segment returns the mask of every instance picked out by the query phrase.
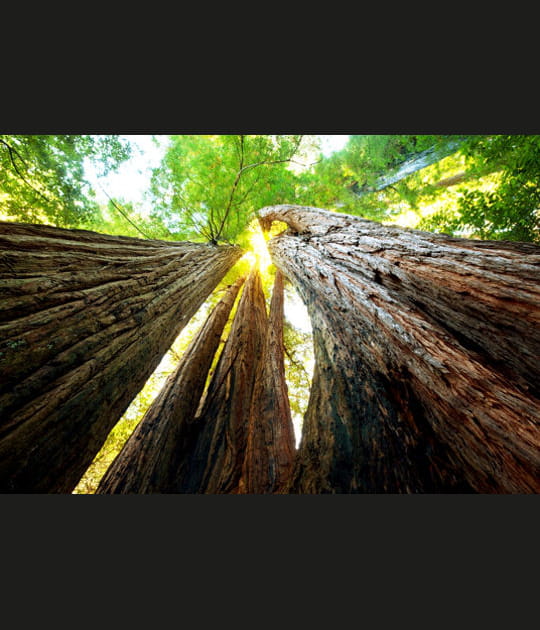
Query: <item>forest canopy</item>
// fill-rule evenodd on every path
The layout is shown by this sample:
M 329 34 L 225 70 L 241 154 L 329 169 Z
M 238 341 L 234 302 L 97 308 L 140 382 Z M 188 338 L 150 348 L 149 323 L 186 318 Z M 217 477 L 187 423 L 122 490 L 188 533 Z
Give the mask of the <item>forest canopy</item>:
M 87 169 L 90 163 L 104 182 L 106 174 L 117 171 L 134 152 L 131 142 L 121 136 L 63 135 L 0 135 L 0 214 L 4 220 L 41 223 L 64 227 L 85 228 L 112 234 L 176 240 L 232 242 L 249 248 L 247 227 L 260 207 L 284 203 L 315 206 L 389 223 L 472 238 L 539 241 L 540 171 L 540 136 L 529 135 L 380 135 L 351 135 L 343 149 L 324 155 L 318 136 L 284 135 L 179 135 L 158 138 L 164 148 L 161 163 L 152 170 L 144 205 L 109 196 L 104 204 L 97 201 L 99 191 L 89 180 Z

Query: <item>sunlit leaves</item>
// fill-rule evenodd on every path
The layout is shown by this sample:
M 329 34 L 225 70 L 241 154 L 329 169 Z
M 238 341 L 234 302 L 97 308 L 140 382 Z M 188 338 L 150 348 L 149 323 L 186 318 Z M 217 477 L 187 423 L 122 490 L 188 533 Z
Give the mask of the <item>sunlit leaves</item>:
M 265 205 L 289 202 L 294 196 L 294 173 L 286 167 L 297 152 L 301 138 L 296 136 L 253 136 L 249 135 L 191 136 L 171 136 L 170 144 L 160 167 L 154 170 L 151 189 L 154 200 L 154 215 L 162 220 L 171 232 L 189 240 L 232 241 L 244 230 L 256 211 Z
M 416 209 L 421 219 L 418 228 L 474 238 L 540 242 L 540 136 L 496 135 L 492 136 L 470 136 L 460 149 L 463 176 L 457 185 L 450 188 L 429 186 L 422 188 L 416 185 L 417 197 Z M 451 182 L 452 171 L 448 170 L 438 174 Z
M 95 200 L 93 191 L 85 178 L 84 160 L 91 160 L 102 174 L 108 173 L 129 157 L 131 147 L 116 136 L 44 135 L 0 135 L 0 214 L 4 220 L 52 224 L 63 227 L 79 227 L 99 217 L 99 207 Z

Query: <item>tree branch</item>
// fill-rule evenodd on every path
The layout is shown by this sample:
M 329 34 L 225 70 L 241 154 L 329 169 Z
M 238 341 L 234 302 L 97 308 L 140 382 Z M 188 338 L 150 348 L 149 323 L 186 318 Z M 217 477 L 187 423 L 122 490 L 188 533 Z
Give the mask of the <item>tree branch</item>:
M 13 155 L 14 154 L 19 158 L 24 166 L 28 168 L 25 162 L 16 149 L 15 149 L 1 138 L 0 141 L 8 150 L 11 163 L 15 171 L 19 177 L 21 179 L 41 197 L 46 201 L 50 203 L 52 201 L 44 195 L 31 184 L 26 179 L 19 170 L 15 162 Z
M 221 222 L 218 232 L 214 236 L 214 240 L 218 240 L 222 233 L 229 214 L 236 189 L 244 172 L 250 169 L 263 165 L 272 165 L 281 163 L 290 162 L 298 150 L 303 136 L 299 136 L 291 155 L 286 158 L 278 160 L 265 160 L 255 163 L 243 166 L 244 152 L 244 146 L 243 141 L 244 137 L 242 134 L 241 139 L 241 151 L 240 168 L 236 175 L 231 191 L 230 197 Z
M 115 202 L 108 194 L 100 184 L 100 187 L 104 193 L 108 198 L 115 209 L 117 209 L 124 218 L 143 236 L 148 239 L 153 239 L 142 231 L 129 217 Z
M 302 377 L 309 383 L 309 376 L 305 368 L 302 363 L 295 359 L 294 354 L 289 351 L 285 344 L 283 344 L 283 348 L 285 353 L 289 360 L 291 365 L 297 370 L 301 373 Z

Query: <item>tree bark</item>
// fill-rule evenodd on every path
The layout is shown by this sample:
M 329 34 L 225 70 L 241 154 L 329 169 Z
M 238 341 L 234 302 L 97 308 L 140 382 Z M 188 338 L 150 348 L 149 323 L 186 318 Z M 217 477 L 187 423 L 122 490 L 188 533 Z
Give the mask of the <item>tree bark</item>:
M 239 493 L 261 494 L 278 493 L 284 490 L 289 482 L 296 452 L 294 433 L 285 376 L 283 331 L 284 299 L 283 277 L 279 269 L 276 274 L 270 309 L 268 329 L 255 380 L 248 424 L 247 442 L 242 475 L 239 485 Z
M 247 440 L 247 431 L 255 377 L 262 352 L 267 329 L 266 305 L 259 272 L 255 268 L 248 275 L 229 334 L 195 421 L 198 431 L 198 439 L 189 466 L 189 474 L 185 474 L 180 491 L 192 493 L 229 494 L 238 493 Z
M 39 225 L 0 223 L 0 336 L 0 366 L 2 370 L 0 395 L 0 492 L 71 492 L 118 420 L 184 326 L 242 253 L 237 247 L 214 247 L 206 244 L 180 243 L 111 236 L 83 230 L 71 230 Z
M 194 447 L 194 419 L 213 359 L 219 345 L 222 333 L 239 290 L 245 278 L 241 278 L 229 287 L 225 295 L 210 313 L 205 323 L 195 336 L 183 355 L 178 365 L 168 378 L 159 394 L 103 477 L 97 489 L 96 494 L 159 493 L 174 493 L 178 490 L 184 467 Z
M 264 229 L 274 220 L 286 222 L 291 228 L 268 243 L 274 262 L 293 283 L 308 308 L 313 328 L 316 366 L 291 492 L 452 492 L 523 493 L 540 492 L 539 370 L 540 338 L 540 247 L 529 243 L 469 240 L 382 225 L 352 216 L 299 206 L 274 206 L 258 212 Z
M 454 175 L 440 180 L 432 185 L 436 188 L 446 188 L 454 186 L 461 183 L 469 178 L 469 174 L 465 171 L 460 171 Z

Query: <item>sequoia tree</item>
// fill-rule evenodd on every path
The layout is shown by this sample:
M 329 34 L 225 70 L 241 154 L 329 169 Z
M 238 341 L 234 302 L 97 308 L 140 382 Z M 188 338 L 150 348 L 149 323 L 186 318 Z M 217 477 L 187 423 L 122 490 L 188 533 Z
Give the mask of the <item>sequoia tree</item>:
M 170 242 L 111 236 L 88 231 L 9 223 L 0 223 L 0 366 L 2 377 L 0 388 L 0 492 L 70 492 L 101 447 L 109 432 L 155 368 L 163 355 L 187 322 L 241 254 L 241 248 L 184 242 Z
M 284 298 L 283 277 L 279 269 L 276 273 L 270 308 L 267 334 L 259 362 L 253 390 L 248 426 L 246 449 L 244 457 L 242 476 L 239 486 L 239 492 L 260 494 L 279 492 L 285 488 L 291 475 L 295 454 L 295 439 L 285 377 L 283 336 Z
M 222 333 L 239 290 L 244 280 L 243 276 L 229 287 L 221 301 L 214 307 L 204 324 L 192 340 L 176 368 L 169 377 L 158 395 L 102 479 L 97 490 L 98 494 L 126 493 L 177 492 L 178 481 L 194 446 L 194 419 L 213 359 L 221 338 Z
M 198 435 L 196 444 L 189 463 L 189 469 L 183 479 L 179 489 L 183 492 L 219 494 L 238 494 L 247 440 L 247 434 L 254 384 L 267 330 L 267 315 L 264 295 L 258 270 L 254 267 L 247 278 L 229 334 L 195 419 Z
M 258 214 L 264 229 L 274 220 L 286 222 L 290 229 L 268 242 L 273 260 L 299 291 L 312 320 L 316 364 L 297 462 L 289 492 L 310 493 L 341 492 L 446 492 L 527 493 L 540 491 L 540 389 L 539 385 L 540 327 L 540 247 L 530 243 L 470 240 L 387 226 L 347 215 L 301 206 L 264 207 Z

